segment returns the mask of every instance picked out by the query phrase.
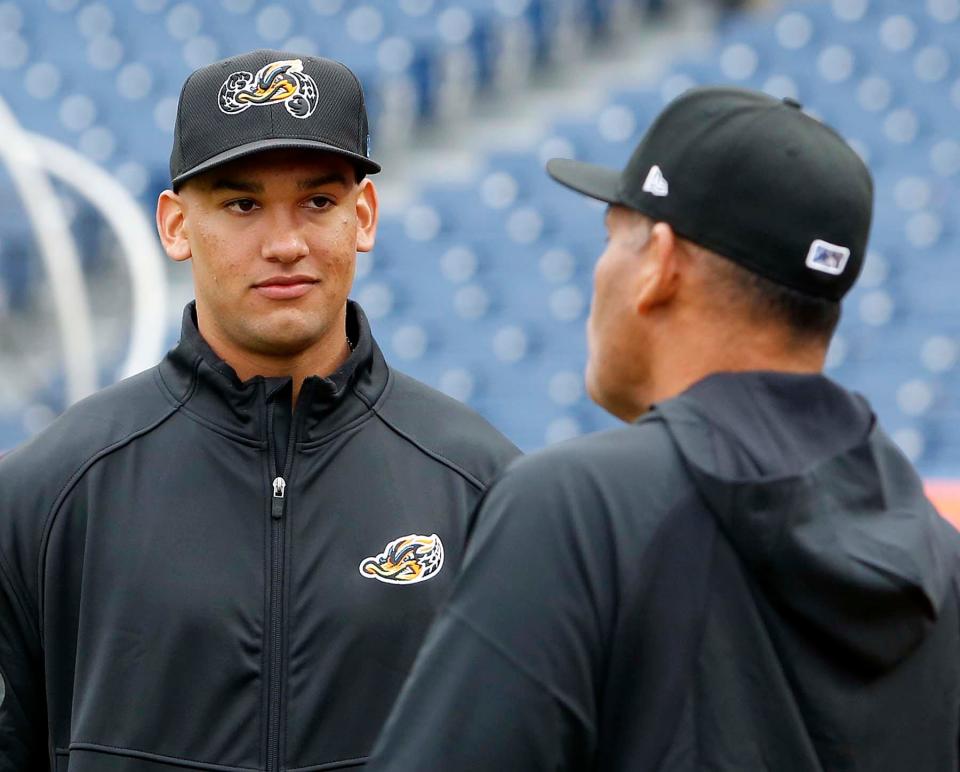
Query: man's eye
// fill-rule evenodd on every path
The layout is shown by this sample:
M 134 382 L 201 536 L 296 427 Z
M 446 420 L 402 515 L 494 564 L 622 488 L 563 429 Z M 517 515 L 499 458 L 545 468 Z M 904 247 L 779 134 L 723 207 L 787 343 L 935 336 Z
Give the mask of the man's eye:
M 325 196 L 314 196 L 307 201 L 308 208 L 325 209 L 333 205 L 333 201 Z
M 232 201 L 227 204 L 227 207 L 237 212 L 246 213 L 253 211 L 257 206 L 256 202 L 250 199 L 237 199 L 239 200 Z

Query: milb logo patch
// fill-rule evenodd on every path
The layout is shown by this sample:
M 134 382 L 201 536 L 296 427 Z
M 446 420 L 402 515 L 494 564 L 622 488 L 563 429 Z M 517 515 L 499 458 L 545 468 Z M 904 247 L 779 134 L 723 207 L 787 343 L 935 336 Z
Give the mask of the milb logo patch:
M 391 541 L 380 554 L 366 558 L 359 564 L 359 571 L 362 576 L 390 584 L 413 584 L 428 580 L 440 572 L 444 559 L 444 549 L 439 536 L 435 534 L 428 536 L 411 534 Z
M 845 247 L 832 244 L 823 240 L 818 239 L 813 241 L 807 255 L 805 266 L 811 269 L 833 275 L 839 275 L 843 273 L 850 255 L 850 250 Z
M 318 88 L 314 80 L 303 71 L 302 59 L 276 61 L 266 65 L 254 74 L 246 71 L 235 72 L 228 76 L 218 92 L 218 104 L 221 111 L 227 114 L 238 114 L 253 106 L 267 106 L 275 104 L 283 104 L 289 114 L 295 118 L 304 119 L 314 113 L 319 101 Z

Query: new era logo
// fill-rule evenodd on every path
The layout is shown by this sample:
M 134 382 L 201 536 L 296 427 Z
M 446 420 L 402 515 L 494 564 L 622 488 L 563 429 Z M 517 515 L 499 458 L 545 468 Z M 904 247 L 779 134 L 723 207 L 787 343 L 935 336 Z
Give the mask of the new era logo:
M 642 190 L 658 197 L 666 197 L 669 192 L 669 186 L 668 182 L 663 175 L 658 165 L 653 165 L 650 170 L 642 187 Z
M 807 255 L 806 264 L 808 268 L 833 275 L 839 275 L 843 273 L 851 252 L 848 248 L 832 244 L 822 240 L 818 239 L 813 241 Z

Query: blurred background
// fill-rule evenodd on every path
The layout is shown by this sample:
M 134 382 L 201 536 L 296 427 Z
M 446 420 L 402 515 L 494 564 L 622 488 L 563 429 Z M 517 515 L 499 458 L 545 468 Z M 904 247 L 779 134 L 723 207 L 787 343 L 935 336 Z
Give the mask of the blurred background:
M 156 195 L 169 184 L 167 165 L 179 88 L 190 70 L 257 46 L 337 57 L 359 74 L 367 95 L 384 215 L 375 252 L 359 256 L 354 296 L 364 308 L 391 364 L 473 406 L 527 451 L 615 424 L 584 395 L 582 372 L 592 267 L 603 241 L 602 210 L 548 180 L 542 165 L 556 155 L 622 167 L 642 132 L 665 103 L 694 84 L 733 83 L 800 100 L 806 111 L 836 127 L 871 167 L 878 188 L 871 247 L 862 278 L 848 299 L 827 367 L 830 376 L 867 396 L 903 451 L 917 464 L 944 510 L 960 507 L 960 328 L 960 281 L 955 254 L 960 243 L 960 0 L 765 0 L 293 0 L 2 0 L 0 18 L 0 453 L 25 441 L 74 401 L 109 383 L 153 365 L 176 340 L 182 307 L 191 297 L 190 268 L 164 259 L 152 226 Z

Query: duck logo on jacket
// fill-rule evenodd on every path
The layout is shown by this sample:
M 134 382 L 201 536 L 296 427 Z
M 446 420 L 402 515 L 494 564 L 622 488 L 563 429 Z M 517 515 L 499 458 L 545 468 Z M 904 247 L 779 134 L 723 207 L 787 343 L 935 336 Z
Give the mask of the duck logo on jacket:
M 440 537 L 434 533 L 429 536 L 411 534 L 391 541 L 380 554 L 366 558 L 359 565 L 360 574 L 365 577 L 392 584 L 413 584 L 427 580 L 439 573 L 444 562 L 444 550 Z
M 266 65 L 254 74 L 246 71 L 233 72 L 223 83 L 218 94 L 218 103 L 221 111 L 227 114 L 236 114 L 255 106 L 268 106 L 282 103 L 289 114 L 296 118 L 305 119 L 315 111 L 319 101 L 318 87 L 313 79 L 303 71 L 302 59 L 276 61 Z

